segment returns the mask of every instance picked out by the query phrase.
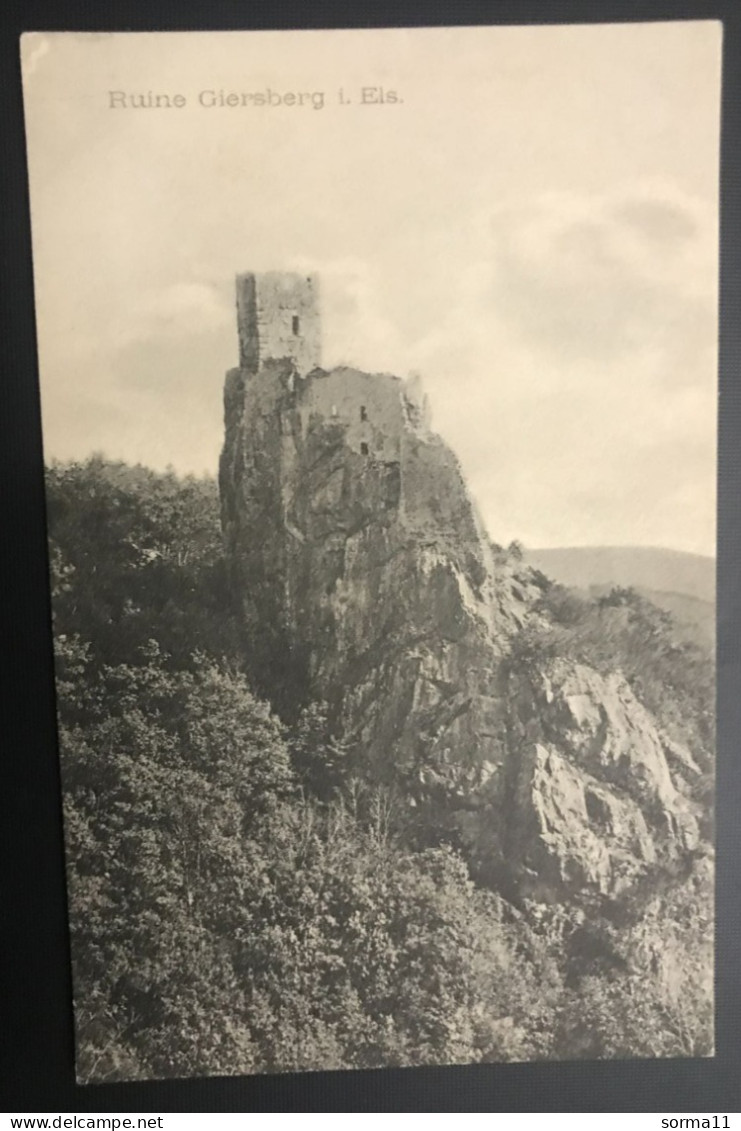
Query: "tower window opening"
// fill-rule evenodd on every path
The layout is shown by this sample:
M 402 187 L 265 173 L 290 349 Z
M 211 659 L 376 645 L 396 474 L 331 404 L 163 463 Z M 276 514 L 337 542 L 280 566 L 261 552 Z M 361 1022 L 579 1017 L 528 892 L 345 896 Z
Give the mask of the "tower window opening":
M 298 335 L 300 328 L 300 321 L 299 316 L 295 315 L 292 318 L 292 331 L 293 335 Z
M 369 447 L 367 442 L 361 442 L 360 446 L 361 454 L 367 456 L 369 453 Z
M 362 405 L 360 407 L 360 419 L 363 423 L 368 420 L 368 418 L 366 406 Z

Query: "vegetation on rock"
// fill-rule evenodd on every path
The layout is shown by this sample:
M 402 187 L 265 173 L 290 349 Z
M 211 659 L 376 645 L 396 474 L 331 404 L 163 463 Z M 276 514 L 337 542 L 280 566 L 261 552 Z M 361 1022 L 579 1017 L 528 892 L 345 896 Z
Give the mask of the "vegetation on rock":
M 388 783 L 363 773 L 363 761 L 330 723 L 326 703 L 299 703 L 280 718 L 251 682 L 249 647 L 231 592 L 220 538 L 218 492 L 212 480 L 184 479 L 98 459 L 48 469 L 47 493 L 79 1074 L 81 1081 L 314 1069 L 580 1057 L 707 1055 L 712 1049 L 711 965 L 712 925 L 709 831 L 662 890 L 655 884 L 584 907 L 577 899 L 532 897 L 506 873 L 478 869 L 457 824 L 439 813 L 423 839 L 418 812 Z M 671 620 L 630 591 L 588 603 L 532 574 L 530 616 L 510 645 L 509 679 L 544 669 L 550 655 L 569 656 L 605 672 L 618 668 L 673 741 L 690 745 L 694 766 L 678 767 L 688 803 L 709 814 L 712 764 L 712 673 L 708 657 L 673 638 Z M 525 570 L 516 546 L 509 569 Z

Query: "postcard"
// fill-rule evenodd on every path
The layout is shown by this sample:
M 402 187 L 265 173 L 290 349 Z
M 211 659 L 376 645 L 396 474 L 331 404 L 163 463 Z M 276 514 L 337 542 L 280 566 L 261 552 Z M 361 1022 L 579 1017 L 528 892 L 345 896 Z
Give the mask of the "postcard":
M 519 1061 L 713 1056 L 715 509 L 721 24 L 709 20 L 659 23 L 259 32 L 26 33 L 22 45 L 77 1057 L 80 1082 Z

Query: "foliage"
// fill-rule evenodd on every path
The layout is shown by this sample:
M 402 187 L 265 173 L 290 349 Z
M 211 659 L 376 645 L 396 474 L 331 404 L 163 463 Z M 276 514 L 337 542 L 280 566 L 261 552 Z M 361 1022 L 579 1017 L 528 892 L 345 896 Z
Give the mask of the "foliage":
M 393 798 L 384 789 L 346 780 L 347 752 L 331 734 L 324 704 L 309 704 L 289 732 L 255 696 L 233 662 L 234 626 L 218 612 L 223 575 L 213 484 L 92 460 L 83 465 L 56 466 L 49 471 L 49 516 L 59 712 L 78 1045 L 78 1073 L 82 1080 L 504 1059 L 546 1050 L 545 1029 L 535 1037 L 528 1021 L 543 993 L 535 965 L 517 953 L 523 928 L 514 931 L 472 883 L 462 858 L 445 846 L 415 852 L 398 841 Z
M 343 782 L 348 761 L 348 747 L 333 735 L 328 720 L 328 709 L 325 703 L 311 701 L 301 712 L 291 731 L 290 746 L 292 760 L 298 779 L 311 794 L 328 801 Z
M 326 806 L 295 794 L 284 731 L 242 681 L 197 658 L 194 671 L 169 672 L 153 646 L 146 665 L 92 670 L 88 648 L 64 639 L 59 648 L 60 715 L 80 1072 L 83 1078 L 134 1074 L 176 1075 L 464 1061 L 506 1055 L 523 1045 L 526 1004 L 519 1004 L 520 1026 L 514 1030 L 512 988 L 518 981 L 511 941 L 479 899 L 462 860 L 450 848 L 411 853 L 391 841 L 382 822 L 362 824 L 343 797 Z M 530 991 L 535 999 L 538 983 L 531 972 Z
M 222 552 L 217 488 L 213 479 L 182 478 L 93 457 L 84 463 L 55 464 L 47 470 L 47 510 L 55 631 L 62 635 L 77 635 L 88 641 L 102 663 L 133 663 L 143 641 L 152 636 L 173 663 L 186 664 L 197 648 L 234 660 L 239 653 L 239 633 L 231 602 Z
M 568 908 L 512 903 L 472 882 L 465 860 L 442 833 L 432 843 L 414 834 L 414 818 L 391 785 L 371 785 L 330 726 L 325 703 L 296 704 L 294 725 L 281 724 L 244 675 L 250 659 L 229 599 L 215 484 L 94 459 L 82 464 L 55 465 L 48 471 L 48 510 L 79 1073 L 82 1081 L 227 1073 L 613 1055 L 702 1055 L 709 1045 L 708 995 L 699 986 L 710 913 L 693 878 L 672 898 L 673 947 L 692 955 L 678 992 L 696 1021 L 688 1022 L 672 997 L 641 988 L 638 975 L 615 960 L 582 962 L 579 942 L 585 926 Z M 595 605 L 539 576 L 540 604 L 513 648 L 512 664 L 542 664 L 550 649 L 621 668 L 668 724 L 706 726 L 707 679 L 693 653 L 676 653 L 669 622 L 634 594 L 619 590 Z M 660 909 L 652 926 L 645 916 L 628 927 L 637 952 L 649 946 L 640 932 L 658 928 Z M 517 560 L 522 550 L 514 543 L 505 554 Z
M 694 993 L 678 1003 L 670 1002 L 642 977 L 634 974 L 614 979 L 591 976 L 582 980 L 577 991 L 566 995 L 557 1019 L 556 1040 L 569 1058 L 693 1057 L 713 1055 L 711 995 Z
M 621 670 L 637 697 L 654 715 L 670 736 L 689 745 L 707 775 L 711 775 L 714 756 L 714 668 L 711 656 L 697 644 L 680 638 L 671 615 L 631 589 L 615 588 L 608 595 L 593 600 L 555 583 L 543 592 L 528 626 L 514 642 L 511 661 L 514 667 L 537 667 L 552 657 L 569 657 L 604 672 Z

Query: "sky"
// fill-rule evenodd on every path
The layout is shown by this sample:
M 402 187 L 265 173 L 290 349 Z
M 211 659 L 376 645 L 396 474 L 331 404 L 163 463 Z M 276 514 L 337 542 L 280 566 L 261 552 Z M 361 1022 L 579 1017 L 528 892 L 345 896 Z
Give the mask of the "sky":
M 224 372 L 238 362 L 233 279 L 241 271 L 298 270 L 320 277 L 324 364 L 420 376 L 431 406 L 433 427 L 455 448 L 493 540 L 531 546 L 654 545 L 707 554 L 715 551 L 719 134 L 721 24 L 706 21 L 619 25 L 291 32 L 27 34 L 22 41 L 45 456 L 77 460 L 95 452 L 160 469 L 215 473 L 222 441 Z

